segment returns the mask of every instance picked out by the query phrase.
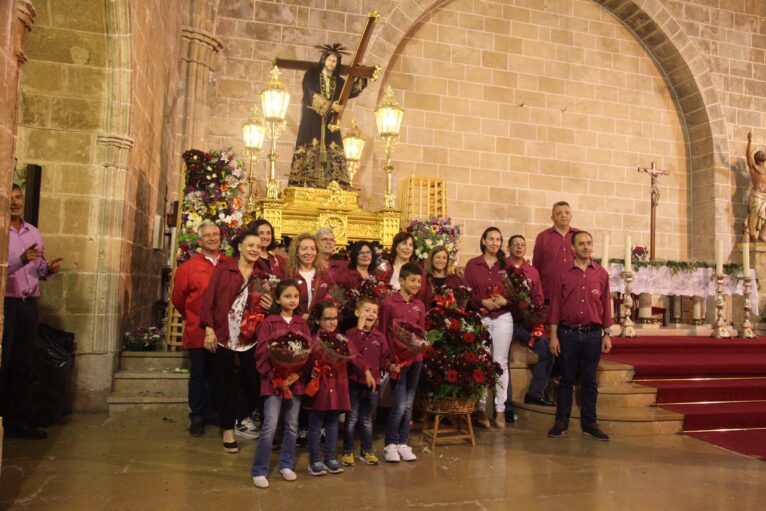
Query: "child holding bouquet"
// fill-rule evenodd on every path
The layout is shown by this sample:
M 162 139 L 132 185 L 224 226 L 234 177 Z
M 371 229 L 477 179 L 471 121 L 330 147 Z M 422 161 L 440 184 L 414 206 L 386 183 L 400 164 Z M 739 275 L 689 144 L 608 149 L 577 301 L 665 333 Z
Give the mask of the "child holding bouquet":
M 344 436 L 343 454 L 340 462 L 346 466 L 354 466 L 353 446 L 357 422 L 361 422 L 361 444 L 360 461 L 369 465 L 375 465 L 379 463 L 377 456 L 372 452 L 373 423 L 379 400 L 379 389 L 368 385 L 365 376 L 353 367 L 349 370 L 349 385 L 350 409 L 346 416 Z M 361 297 L 356 304 L 357 327 L 350 329 L 346 334 L 351 345 L 365 361 L 375 380 L 375 384 L 379 388 L 381 370 L 389 370 L 391 364 L 388 343 L 384 335 L 375 328 L 378 317 L 378 304 L 372 297 Z
M 369 388 L 375 389 L 376 382 L 365 362 L 351 346 L 347 338 L 337 332 L 338 318 L 339 311 L 333 302 L 325 301 L 316 305 L 312 312 L 319 326 L 318 341 L 314 344 L 315 366 L 312 372 L 312 380 L 307 387 L 306 392 L 310 397 L 305 400 L 304 407 L 309 412 L 308 422 L 309 474 L 317 476 L 342 473 L 343 469 L 336 456 L 340 412 L 350 410 L 347 363 L 351 364 L 355 370 L 363 374 Z M 325 445 L 324 462 L 320 450 L 320 432 L 323 427 L 325 431 Z
M 308 361 L 312 346 L 309 325 L 295 311 L 299 304 L 300 286 L 295 280 L 285 279 L 278 284 L 275 291 L 275 300 L 270 313 L 258 327 L 256 350 L 256 365 L 261 375 L 261 394 L 264 398 L 264 419 L 251 470 L 254 485 L 259 488 L 268 488 L 269 484 L 267 477 L 272 444 L 281 410 L 284 406 L 283 428 L 284 432 L 279 462 L 280 475 L 287 481 L 294 481 L 297 477 L 294 471 L 298 416 L 309 368 Z
M 399 274 L 399 291 L 387 297 L 380 306 L 380 325 L 387 340 L 395 362 L 391 367 L 391 383 L 392 405 L 387 421 L 385 437 L 384 459 L 388 462 L 415 461 L 417 458 L 408 445 L 409 428 L 417 385 L 423 362 L 422 353 L 403 360 L 396 355 L 396 333 L 397 325 L 412 327 L 423 330 L 425 326 L 425 306 L 416 296 L 421 288 L 422 274 L 420 267 L 414 263 L 405 263 L 401 268 Z

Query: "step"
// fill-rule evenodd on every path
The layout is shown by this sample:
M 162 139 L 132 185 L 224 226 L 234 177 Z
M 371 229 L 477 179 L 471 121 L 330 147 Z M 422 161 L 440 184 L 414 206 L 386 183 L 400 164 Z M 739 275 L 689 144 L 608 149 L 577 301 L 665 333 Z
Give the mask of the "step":
M 125 413 L 139 413 L 150 412 L 154 414 L 164 413 L 169 414 L 176 414 L 188 412 L 188 402 L 186 396 L 170 395 L 159 392 L 150 392 L 146 391 L 142 393 L 129 393 L 125 392 L 113 393 L 107 398 L 110 414 Z
M 646 379 L 638 381 L 643 385 L 657 388 L 657 404 L 677 404 L 718 401 L 766 400 L 766 377 L 759 378 L 712 378 L 690 379 Z
M 598 405 L 597 411 L 599 424 L 602 430 L 608 434 L 617 436 L 624 435 L 638 436 L 643 435 L 676 434 L 682 432 L 683 420 L 683 415 L 670 411 L 655 407 L 610 408 Z M 547 431 L 553 424 L 555 419 L 555 407 L 545 407 L 520 403 L 514 405 L 521 422 Z M 577 432 L 581 431 L 579 420 L 580 414 L 579 406 L 574 404 L 570 418 L 569 430 Z
M 684 425 L 684 431 L 702 431 L 720 429 L 766 428 L 766 401 L 750 402 L 705 403 L 695 404 L 673 405 L 663 405 L 663 409 L 683 414 L 685 416 Z
M 127 393 L 138 394 L 142 392 L 161 392 L 169 395 L 186 396 L 188 389 L 188 381 L 189 377 L 188 373 L 182 373 L 166 372 L 162 370 L 150 371 L 121 371 L 114 374 L 112 393 Z
M 189 359 L 185 352 L 140 352 L 122 351 L 120 358 L 120 369 L 127 371 L 141 371 L 171 369 L 181 368 L 190 369 L 190 364 Z
M 597 381 L 601 387 L 601 385 L 613 383 L 626 383 L 632 381 L 635 372 L 633 366 L 622 363 L 609 360 L 601 359 L 597 371 Z
M 653 388 L 629 382 L 606 384 L 599 386 L 598 393 L 598 406 L 606 409 L 611 408 L 650 407 L 656 405 L 657 390 Z M 575 400 L 579 399 L 579 394 L 575 392 Z

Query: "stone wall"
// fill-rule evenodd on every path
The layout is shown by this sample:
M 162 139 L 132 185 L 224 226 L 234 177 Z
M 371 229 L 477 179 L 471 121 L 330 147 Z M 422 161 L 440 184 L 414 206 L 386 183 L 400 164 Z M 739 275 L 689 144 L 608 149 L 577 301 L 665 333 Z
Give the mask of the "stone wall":
M 105 408 L 122 333 L 129 327 L 153 322 L 152 307 L 160 297 L 160 277 L 168 252 L 152 249 L 152 231 L 155 214 L 165 216 L 168 175 L 177 173 L 174 123 L 168 122 L 178 101 L 178 59 L 181 10 L 179 2 L 97 2 L 77 0 L 36 1 L 39 25 L 25 47 L 30 59 L 23 73 L 17 157 L 19 167 L 33 162 L 44 167 L 39 225 L 50 256 L 64 256 L 63 273 L 43 286 L 41 321 L 75 332 L 77 345 L 75 408 L 88 410 Z
M 658 258 L 712 258 L 712 235 L 724 236 L 731 247 L 744 215 L 747 179 L 741 160 L 745 130 L 761 125 L 751 107 L 763 106 L 764 94 L 754 74 L 763 64 L 764 3 L 747 1 L 665 2 L 654 0 L 603 0 L 511 1 L 463 0 L 420 2 L 407 0 L 376 3 L 349 0 L 313 3 L 221 0 L 215 34 L 225 44 L 211 88 L 210 106 L 213 112 L 209 132 L 212 145 L 241 147 L 239 128 L 266 79 L 270 60 L 275 56 L 316 60 L 315 44 L 339 41 L 353 49 L 369 9 L 382 12 L 366 61 L 384 66 L 384 78 L 355 101 L 344 122 L 356 117 L 370 146 L 358 177 L 363 197 L 372 196 L 380 206 L 383 179 L 381 144 L 375 141 L 373 110 L 385 85 L 392 84 L 406 112 L 401 142 L 395 151 L 395 181 L 412 174 L 444 176 L 449 182 L 450 214 L 467 227 L 466 256 L 477 252 L 477 237 L 489 223 L 532 237 L 549 223 L 550 204 L 559 198 L 572 201 L 576 225 L 595 231 L 597 244 L 604 233 L 611 233 L 613 254 L 622 249 L 622 235 L 631 234 L 635 244 L 649 244 L 649 177 L 635 170 L 654 161 L 672 174 L 660 179 L 662 197 L 658 212 Z M 283 76 L 293 94 L 286 133 L 281 136 L 279 171 L 286 175 L 300 115 L 300 72 L 286 71 Z

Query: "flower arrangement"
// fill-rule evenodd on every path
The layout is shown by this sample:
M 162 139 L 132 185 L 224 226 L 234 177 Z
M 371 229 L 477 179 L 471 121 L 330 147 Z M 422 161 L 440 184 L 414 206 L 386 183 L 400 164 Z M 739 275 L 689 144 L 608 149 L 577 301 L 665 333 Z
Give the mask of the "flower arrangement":
M 222 251 L 231 256 L 230 241 L 242 226 L 243 216 L 243 201 L 239 195 L 244 182 L 243 167 L 230 149 L 206 152 L 194 149 L 185 152 L 183 156 L 186 166 L 186 175 L 181 222 L 178 235 L 178 250 L 176 254 L 177 264 L 184 262 L 198 251 L 197 230 L 202 221 L 208 219 L 214 221 L 221 229 Z
M 147 327 L 139 326 L 127 332 L 124 337 L 124 346 L 127 351 L 150 351 L 155 349 L 160 342 L 164 334 L 163 330 L 156 327 Z
M 285 382 L 286 378 L 299 369 L 307 362 L 311 351 L 311 344 L 308 339 L 302 335 L 294 332 L 286 331 L 278 334 L 267 340 L 267 349 L 274 372 L 275 377 L 272 380 L 273 387 L 279 391 L 281 396 L 286 399 L 292 398 L 292 393 L 289 389 L 285 390 L 281 390 L 280 386 Z
M 319 390 L 322 379 L 329 376 L 333 370 L 350 360 L 353 356 L 350 349 L 348 338 L 337 332 L 321 332 L 317 334 L 316 362 L 312 371 L 312 378 L 307 385 L 304 392 L 310 397 L 314 397 Z
M 414 220 L 408 225 L 406 230 L 413 235 L 415 243 L 415 253 L 417 258 L 421 261 L 426 260 L 432 248 L 441 245 L 445 247 L 449 253 L 450 259 L 454 265 L 458 249 L 458 245 L 462 232 L 460 225 L 453 225 L 450 217 L 434 217 L 426 221 Z
M 477 313 L 465 311 L 453 303 L 450 307 L 436 306 L 429 311 L 426 318 L 426 326 L 429 335 L 437 337 L 432 346 L 432 350 L 426 358 L 421 379 L 422 386 L 429 398 L 436 400 L 448 398 L 471 400 L 479 400 L 489 388 L 494 387 L 502 371 L 499 365 L 493 361 L 489 351 L 490 343 L 490 335 Z

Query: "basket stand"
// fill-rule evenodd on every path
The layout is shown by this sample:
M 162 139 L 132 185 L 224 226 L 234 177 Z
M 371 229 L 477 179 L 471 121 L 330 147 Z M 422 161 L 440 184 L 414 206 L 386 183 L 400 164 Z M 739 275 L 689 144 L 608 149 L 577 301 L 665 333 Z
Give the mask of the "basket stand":
M 425 424 L 421 433 L 421 443 L 427 439 L 431 442 L 431 451 L 435 451 L 437 445 L 460 443 L 467 441 L 475 447 L 475 436 L 471 418 L 471 414 L 475 408 L 476 402 L 448 399 L 435 401 L 431 400 L 423 400 L 422 407 L 426 417 Z M 446 417 L 450 418 L 453 425 L 447 426 L 440 423 Z

